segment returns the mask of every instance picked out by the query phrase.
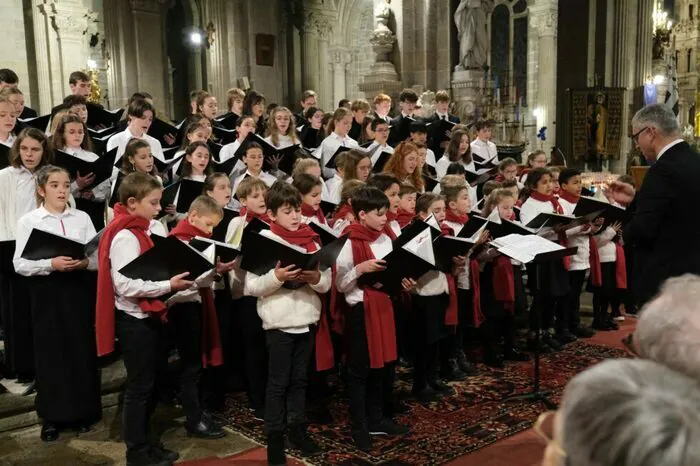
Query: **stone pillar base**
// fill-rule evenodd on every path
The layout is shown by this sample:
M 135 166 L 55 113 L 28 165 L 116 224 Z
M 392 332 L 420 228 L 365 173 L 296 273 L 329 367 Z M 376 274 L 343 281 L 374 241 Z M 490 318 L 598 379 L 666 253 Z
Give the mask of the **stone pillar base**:
M 396 102 L 403 88 L 403 82 L 396 80 L 385 79 L 385 76 L 369 74 L 365 78 L 364 82 L 358 85 L 359 90 L 365 94 L 365 99 L 372 103 L 375 96 L 381 93 L 389 95 L 395 103 Z
M 452 93 L 454 104 L 454 111 L 460 118 L 464 122 L 471 120 L 475 113 L 476 108 L 482 103 L 485 74 L 483 70 L 464 70 L 460 71 L 455 71 L 452 75 Z

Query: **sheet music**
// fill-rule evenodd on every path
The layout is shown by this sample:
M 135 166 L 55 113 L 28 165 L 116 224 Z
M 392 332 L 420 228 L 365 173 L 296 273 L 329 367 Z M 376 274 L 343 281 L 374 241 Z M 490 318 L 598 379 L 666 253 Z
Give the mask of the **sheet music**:
M 403 248 L 424 260 L 434 266 L 435 264 L 435 260 L 430 229 L 427 229 L 417 235 L 403 246 Z
M 430 216 L 425 219 L 425 222 L 432 227 L 438 230 L 442 230 L 438 222 L 433 214 L 430 215 Z
M 487 220 L 493 223 L 501 225 L 502 223 L 499 211 L 497 205 L 487 218 Z
M 336 238 L 340 237 L 338 233 L 336 231 L 326 224 L 322 224 L 316 217 L 311 217 L 309 221 L 310 223 L 314 223 L 315 225 L 328 233 Z
M 494 240 L 490 244 L 503 254 L 511 258 L 519 261 L 525 263 L 531 262 L 538 254 L 543 253 L 556 251 L 565 249 L 563 246 L 536 235 L 526 235 L 512 234 Z

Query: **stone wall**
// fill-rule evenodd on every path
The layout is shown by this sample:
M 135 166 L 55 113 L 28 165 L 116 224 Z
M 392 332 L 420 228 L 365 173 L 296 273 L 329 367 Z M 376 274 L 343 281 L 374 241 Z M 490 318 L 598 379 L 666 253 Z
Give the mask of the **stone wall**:
M 374 28 L 373 3 L 369 0 L 364 4 L 359 12 L 356 25 L 357 27 L 353 28 L 351 47 L 351 62 L 347 69 L 346 96 L 350 99 L 363 98 L 364 94 L 359 89 L 359 84 L 363 82 L 364 77 L 368 74 L 371 66 L 374 62 L 374 54 L 371 46 L 368 40 Z
M 27 53 L 25 27 L 26 20 L 21 1 L 7 1 L 2 8 L 2 13 L 0 16 L 0 28 L 3 32 L 3 47 L 0 47 L 0 67 L 5 68 L 10 68 L 16 72 L 20 81 L 20 87 L 25 95 L 25 105 L 33 107 L 38 99 L 30 89 L 29 71 L 27 61 Z M 31 23 L 31 16 L 29 20 Z

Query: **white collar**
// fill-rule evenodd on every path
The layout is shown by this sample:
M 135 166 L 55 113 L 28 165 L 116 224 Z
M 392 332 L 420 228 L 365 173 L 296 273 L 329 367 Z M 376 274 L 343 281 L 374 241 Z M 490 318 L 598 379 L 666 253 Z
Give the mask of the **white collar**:
M 45 207 L 43 203 L 39 208 L 40 213 L 42 219 L 49 217 L 60 219 L 70 216 L 74 215 L 73 209 L 70 208 L 70 206 L 66 206 L 66 208 L 63 213 L 57 214 L 52 213 L 48 211 Z
M 403 118 L 414 118 L 414 116 L 412 115 L 407 114 L 403 112 L 402 113 Z
M 248 175 L 254 178 L 262 178 L 262 175 L 263 177 L 265 173 L 262 169 L 259 176 L 254 175 L 251 171 L 247 169 L 243 176 L 243 179 Z
M 444 114 L 441 113 L 436 111 L 437 116 L 441 119 L 443 118 L 447 120 L 449 120 L 449 114 L 446 113 Z
M 336 139 L 336 140 L 344 142 L 347 140 L 348 136 L 342 136 L 335 132 L 335 131 L 330 134 Z
M 147 135 L 147 134 L 145 131 L 141 137 L 138 137 L 134 135 L 130 131 L 129 127 L 127 125 L 127 129 L 126 127 L 125 132 L 129 135 L 130 139 L 134 138 L 139 139 L 146 139 Z
M 661 157 L 661 156 L 674 146 L 684 141 L 684 140 L 680 138 L 673 141 L 661 149 L 657 155 L 656 160 L 657 162 Z

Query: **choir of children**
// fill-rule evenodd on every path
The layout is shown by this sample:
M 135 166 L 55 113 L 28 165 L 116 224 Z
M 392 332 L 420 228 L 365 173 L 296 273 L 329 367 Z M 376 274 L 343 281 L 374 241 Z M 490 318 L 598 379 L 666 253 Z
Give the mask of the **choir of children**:
M 325 131 L 315 92 L 306 90 L 300 101 L 302 112 L 295 117 L 287 107 L 275 106 L 265 121 L 265 97 L 254 91 L 229 90 L 226 115 L 218 116 L 216 97 L 204 92 L 193 93 L 191 124 L 180 129 L 183 145 L 178 153 L 167 136 L 149 136 L 156 110 L 150 100 L 136 96 L 126 107 L 127 126 L 99 143 L 116 152 L 114 173 L 95 186 L 95 173 L 79 173 L 72 179 L 64 168 L 52 166 L 52 147 L 42 131 L 30 128 L 14 134 L 19 107 L 0 93 L 0 143 L 10 146 L 8 167 L 0 171 L 0 313 L 5 331 L 5 374 L 27 382 L 36 377 L 37 410 L 44 422 L 40 438 L 51 442 L 68 426 L 85 433 L 100 416 L 99 379 L 95 358 L 115 351 L 115 335 L 128 373 L 122 412 L 127 465 L 169 465 L 179 457 L 149 436 L 149 420 L 155 406 L 153 395 L 166 372 L 168 331 L 180 356 L 179 389 L 189 435 L 213 439 L 225 434 L 208 410 L 222 410 L 227 382 L 235 371 L 244 381 L 253 417 L 265 423 L 269 464 L 285 464 L 285 438 L 309 456 L 321 450 L 306 431 L 305 404 L 308 375 L 335 365 L 344 367 L 352 437 L 358 449 L 371 450 L 373 435 L 405 435 L 410 429 L 394 421 L 393 386 L 398 356 L 413 368 L 413 394 L 422 403 L 455 394 L 447 383 L 478 373 L 464 348 L 481 343 L 484 364 L 502 369 L 505 361 L 528 361 L 516 341 L 517 318 L 528 315 L 524 274 L 533 297 L 528 345 L 549 352 L 594 331 L 581 325 L 579 296 L 587 276 L 594 295 L 594 328 L 604 330 L 615 327 L 608 306 L 618 313 L 626 285 L 624 249 L 618 222 L 601 231 L 602 220 L 570 228 L 542 228 L 537 234 L 578 249 L 577 255 L 544 265 L 522 264 L 491 247 L 488 228 L 463 236 L 474 245 L 465 255 L 452 255 L 447 267 L 414 277 L 401 276 L 400 291 L 392 295 L 373 285 L 371 279 L 391 266 L 384 258 L 413 238 L 401 238 L 402 232 L 424 224 L 437 238 L 471 231 L 474 215 L 525 225 L 541 213 L 572 214 L 581 196 L 581 175 L 570 168 L 560 172 L 557 186 L 542 152 L 531 153 L 523 187 L 517 179 L 517 163 L 512 158 L 501 160 L 494 180 L 479 188 L 484 197 L 478 205 L 474 164 L 498 160 L 489 122 L 476 122 L 475 137 L 448 112 L 449 94 L 439 91 L 437 112 L 423 121 L 414 114 L 417 95 L 411 89 L 400 93 L 401 115 L 390 120 L 391 97 L 380 94 L 374 100 L 374 115 L 364 99 L 335 110 Z M 212 238 L 235 247 L 240 254 L 227 264 L 214 257 L 210 272 L 197 277 L 183 273 L 158 282 L 127 277 L 121 269 L 155 246 L 152 235 L 165 236 L 169 220 L 173 237 L 183 242 Z M 323 246 L 317 227 L 348 236 L 331 269 L 304 268 L 299 264 L 278 264 L 260 275 L 243 269 L 247 237 L 266 237 L 299 252 L 312 253 Z M 53 148 L 97 167 L 106 150 L 93 151 L 80 98 L 69 99 L 52 138 Z M 82 257 L 55 256 L 36 260 L 24 256 L 35 229 L 86 244 L 106 222 L 97 250 Z M 280 150 L 301 143 L 307 150 L 296 150 L 292 173 L 265 172 L 263 167 L 280 161 L 267 147 Z M 201 194 L 179 213 L 176 208 L 184 179 L 203 183 Z M 176 175 L 176 195 L 161 204 L 164 188 L 155 163 Z M 211 122 L 237 134 L 217 152 L 211 138 Z M 432 130 L 445 120 L 454 126 L 443 135 Z M 76 95 L 83 95 L 84 86 L 76 74 Z M 229 160 L 225 173 L 212 173 Z M 329 329 L 344 336 L 331 340 Z M 167 165 L 182 156 L 181 166 Z M 266 141 L 251 141 L 254 132 Z M 356 138 L 369 142 L 359 148 Z

